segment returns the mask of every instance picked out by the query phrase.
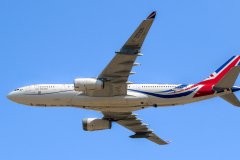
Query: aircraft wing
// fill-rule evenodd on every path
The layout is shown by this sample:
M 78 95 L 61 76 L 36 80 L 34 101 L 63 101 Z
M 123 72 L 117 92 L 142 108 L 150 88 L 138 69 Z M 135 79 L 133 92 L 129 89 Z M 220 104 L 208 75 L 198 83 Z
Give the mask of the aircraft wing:
M 135 134 L 130 136 L 130 138 L 146 138 L 153 142 L 158 144 L 160 145 L 164 145 L 170 143 L 168 142 L 170 141 L 166 142 L 160 138 L 156 135 L 154 133 L 152 129 L 148 129 L 148 124 L 145 124 L 140 121 L 143 119 L 138 119 L 136 116 L 138 115 L 131 112 L 100 112 L 105 116 L 102 118 L 114 121 L 119 124 L 128 129 L 134 132 L 135 132 Z
M 157 12 L 152 12 L 139 26 L 128 40 L 119 51 L 115 52 L 116 54 L 114 58 L 111 61 L 100 74 L 100 75 L 96 78 L 101 79 L 104 81 L 104 89 L 100 90 L 90 91 L 88 93 L 89 96 L 103 97 L 112 96 L 126 95 L 127 93 L 127 84 L 128 84 L 132 83 L 128 81 L 128 79 L 129 75 L 134 74 L 136 73 L 132 72 L 131 71 L 133 66 L 136 66 L 141 64 L 135 63 L 137 56 L 142 56 L 141 51 L 140 50 L 147 34 L 154 20 L 156 13 Z

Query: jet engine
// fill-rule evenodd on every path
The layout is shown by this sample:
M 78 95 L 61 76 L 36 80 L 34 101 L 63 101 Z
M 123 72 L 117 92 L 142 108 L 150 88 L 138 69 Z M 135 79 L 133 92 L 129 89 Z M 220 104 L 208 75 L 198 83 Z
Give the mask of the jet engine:
M 94 131 L 107 129 L 111 129 L 111 121 L 102 119 L 103 118 L 86 118 L 82 120 L 83 130 L 88 131 Z
M 99 90 L 104 88 L 104 82 L 101 80 L 96 79 L 92 78 L 77 78 L 79 79 L 75 79 L 74 82 L 74 87 L 75 91 L 84 91 L 95 90 Z

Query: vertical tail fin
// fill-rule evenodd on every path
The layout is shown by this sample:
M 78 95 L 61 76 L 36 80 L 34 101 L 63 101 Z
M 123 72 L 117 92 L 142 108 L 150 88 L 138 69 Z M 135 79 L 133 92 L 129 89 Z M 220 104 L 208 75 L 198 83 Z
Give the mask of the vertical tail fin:
M 240 56 L 233 56 L 225 63 L 208 77 L 208 78 L 198 84 L 215 84 L 216 87 L 225 88 L 231 88 L 234 84 L 238 75 L 238 74 L 240 70 Z

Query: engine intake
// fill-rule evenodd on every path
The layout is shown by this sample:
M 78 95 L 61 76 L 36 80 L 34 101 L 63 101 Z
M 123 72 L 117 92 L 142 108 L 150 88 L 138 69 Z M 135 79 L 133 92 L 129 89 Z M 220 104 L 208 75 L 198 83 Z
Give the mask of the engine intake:
M 102 118 L 86 118 L 82 120 L 83 130 L 88 131 L 94 131 L 107 129 L 111 129 L 111 121 L 107 120 L 103 120 Z
M 104 82 L 101 80 L 90 78 L 77 78 L 79 79 L 75 79 L 74 82 L 74 87 L 75 91 L 84 91 L 95 90 L 99 90 L 104 88 Z

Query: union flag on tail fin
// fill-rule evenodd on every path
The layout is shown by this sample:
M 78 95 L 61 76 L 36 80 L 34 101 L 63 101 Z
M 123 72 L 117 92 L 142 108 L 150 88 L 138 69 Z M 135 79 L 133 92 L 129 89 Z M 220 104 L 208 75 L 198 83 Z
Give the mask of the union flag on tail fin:
M 237 78 L 240 71 L 240 56 L 234 56 L 231 58 L 213 73 L 206 79 L 203 81 L 193 86 L 201 86 L 200 88 L 193 97 L 200 97 L 214 94 L 217 91 L 232 88 Z
M 240 56 L 237 55 L 232 57 L 225 63 L 219 68 L 214 72 L 206 79 L 203 81 L 197 84 L 215 84 L 220 80 L 234 67 L 240 65 Z

